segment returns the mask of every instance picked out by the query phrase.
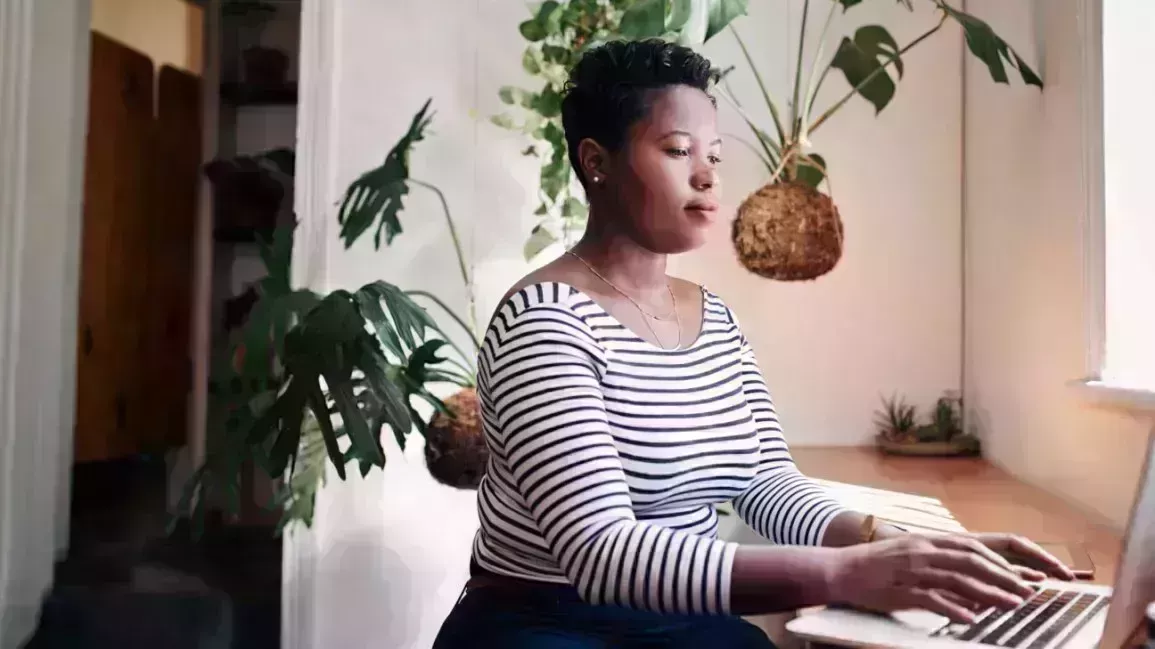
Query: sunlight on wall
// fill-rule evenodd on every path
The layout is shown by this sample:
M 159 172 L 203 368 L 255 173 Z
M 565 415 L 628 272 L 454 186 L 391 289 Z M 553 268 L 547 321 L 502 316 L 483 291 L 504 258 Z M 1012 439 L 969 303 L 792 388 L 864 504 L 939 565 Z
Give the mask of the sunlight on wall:
M 150 56 L 157 69 L 166 64 L 198 74 L 203 71 L 203 9 L 183 0 L 92 0 L 91 24 L 92 29 Z

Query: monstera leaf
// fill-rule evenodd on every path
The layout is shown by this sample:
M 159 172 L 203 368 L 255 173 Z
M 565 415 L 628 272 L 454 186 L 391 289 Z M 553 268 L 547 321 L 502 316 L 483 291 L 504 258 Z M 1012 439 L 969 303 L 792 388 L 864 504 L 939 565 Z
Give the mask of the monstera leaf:
M 428 109 L 432 100 L 428 100 L 413 117 L 409 128 L 396 145 L 391 149 L 382 165 L 364 173 L 348 187 L 340 206 L 338 220 L 341 227 L 340 235 L 347 249 L 376 222 L 377 226 L 374 235 L 375 248 L 380 248 L 383 234 L 387 243 L 391 243 L 394 237 L 402 232 L 402 227 L 398 216 L 403 207 L 403 199 L 409 190 L 409 157 L 414 144 L 424 139 L 425 131 L 433 118 Z

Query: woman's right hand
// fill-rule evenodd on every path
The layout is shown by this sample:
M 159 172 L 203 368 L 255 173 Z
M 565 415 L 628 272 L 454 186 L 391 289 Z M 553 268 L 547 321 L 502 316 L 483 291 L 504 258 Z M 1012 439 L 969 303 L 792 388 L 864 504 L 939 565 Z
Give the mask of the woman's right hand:
M 886 612 L 918 608 L 941 614 L 956 622 L 969 623 L 974 622 L 973 608 L 984 609 L 991 606 L 1003 609 L 1014 608 L 1033 593 L 1033 589 L 1018 577 L 1006 560 L 973 539 L 960 536 L 924 536 L 911 534 L 889 540 L 855 545 L 839 549 L 828 581 L 831 601 L 877 612 Z

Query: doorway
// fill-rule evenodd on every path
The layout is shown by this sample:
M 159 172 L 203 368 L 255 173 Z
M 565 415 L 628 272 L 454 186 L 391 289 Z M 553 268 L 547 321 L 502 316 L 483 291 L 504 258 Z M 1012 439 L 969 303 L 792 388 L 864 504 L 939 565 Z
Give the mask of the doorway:
M 205 429 L 209 358 L 227 345 L 230 328 L 244 321 L 245 290 L 262 276 L 257 236 L 264 223 L 245 222 L 222 196 L 215 171 L 270 148 L 293 149 L 296 140 L 295 61 L 299 41 L 300 4 L 291 0 L 91 0 L 92 19 L 76 341 L 76 395 L 68 556 L 57 567 L 53 590 L 42 607 L 39 630 L 30 646 L 122 646 L 121 637 L 153 637 L 157 646 L 179 646 L 211 636 L 228 646 L 279 647 L 281 540 L 272 533 L 276 518 L 264 510 L 274 485 L 250 475 L 241 498 L 241 516 L 227 517 L 218 502 L 204 537 L 193 540 L 183 524 L 167 530 L 171 512 L 213 432 Z M 291 192 L 277 204 L 291 206 Z

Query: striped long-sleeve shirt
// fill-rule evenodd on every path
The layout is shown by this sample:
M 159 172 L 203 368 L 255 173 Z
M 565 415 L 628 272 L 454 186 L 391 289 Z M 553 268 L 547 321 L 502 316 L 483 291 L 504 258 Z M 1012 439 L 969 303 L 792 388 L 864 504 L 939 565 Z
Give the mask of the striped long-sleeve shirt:
M 585 601 L 664 612 L 729 613 L 731 569 L 737 544 L 718 539 L 715 504 L 732 501 L 737 512 L 754 530 L 778 544 L 818 545 L 828 524 L 843 508 L 796 468 L 784 439 L 766 384 L 732 311 L 715 294 L 704 290 L 702 333 L 691 345 L 666 351 L 636 336 L 582 292 L 566 284 L 544 281 L 519 290 L 500 307 L 487 333 L 479 360 L 479 393 L 491 460 L 478 492 L 480 527 L 474 542 L 473 559 L 483 570 L 519 578 L 575 585 Z

